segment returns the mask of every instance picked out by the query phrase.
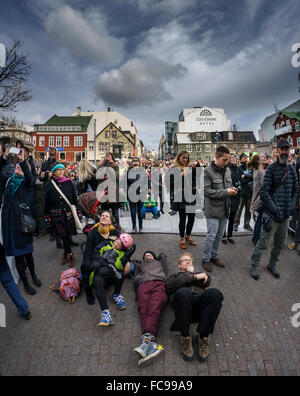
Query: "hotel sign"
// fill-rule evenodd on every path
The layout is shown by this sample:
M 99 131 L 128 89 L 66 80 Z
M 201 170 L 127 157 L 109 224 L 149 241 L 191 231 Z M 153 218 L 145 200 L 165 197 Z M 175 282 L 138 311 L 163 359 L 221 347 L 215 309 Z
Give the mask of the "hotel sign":
M 198 117 L 197 116 L 196 121 L 198 121 L 200 125 L 215 125 L 215 123 L 217 120 L 217 118 L 209 117 Z

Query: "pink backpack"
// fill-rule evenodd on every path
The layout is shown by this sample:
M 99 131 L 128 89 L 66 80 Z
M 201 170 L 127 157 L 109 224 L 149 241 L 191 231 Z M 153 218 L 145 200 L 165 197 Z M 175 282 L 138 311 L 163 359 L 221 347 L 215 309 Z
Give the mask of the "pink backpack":
M 50 289 L 59 293 L 62 299 L 65 301 L 73 304 L 76 298 L 80 293 L 80 274 L 77 269 L 73 267 L 61 273 L 59 282 L 52 286 Z

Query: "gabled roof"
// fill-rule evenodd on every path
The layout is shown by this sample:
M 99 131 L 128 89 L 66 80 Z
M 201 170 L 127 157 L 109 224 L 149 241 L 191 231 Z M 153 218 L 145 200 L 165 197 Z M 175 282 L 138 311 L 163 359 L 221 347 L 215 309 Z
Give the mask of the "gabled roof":
M 295 119 L 299 121 L 300 121 L 300 111 L 297 112 L 293 111 L 280 111 L 273 124 L 274 126 L 280 114 L 284 114 L 285 115 L 290 119 Z
M 87 130 L 89 124 L 91 119 L 92 119 L 92 116 L 57 116 L 56 114 L 50 118 L 44 125 L 49 126 L 81 126 L 83 130 Z

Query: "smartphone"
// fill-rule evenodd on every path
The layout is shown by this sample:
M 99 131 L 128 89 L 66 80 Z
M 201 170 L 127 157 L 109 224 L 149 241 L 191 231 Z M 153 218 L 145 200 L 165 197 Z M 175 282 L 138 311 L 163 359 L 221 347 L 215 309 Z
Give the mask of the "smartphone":
M 10 154 L 18 154 L 16 155 L 20 154 L 20 149 L 19 149 L 15 147 L 11 147 L 9 151 Z

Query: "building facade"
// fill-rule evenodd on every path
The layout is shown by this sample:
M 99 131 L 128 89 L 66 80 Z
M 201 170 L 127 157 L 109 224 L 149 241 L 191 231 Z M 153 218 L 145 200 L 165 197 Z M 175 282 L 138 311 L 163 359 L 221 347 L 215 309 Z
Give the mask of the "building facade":
M 280 111 L 277 116 L 273 124 L 274 128 L 274 133 L 276 137 L 276 143 L 280 138 L 284 138 L 288 140 L 293 150 L 294 148 L 300 148 L 300 111 L 296 112 L 286 111 Z
M 87 157 L 87 140 L 89 129 L 92 129 L 92 116 L 60 116 L 54 115 L 44 124 L 37 124 L 34 126 L 34 130 L 31 134 L 32 143 L 35 147 L 35 155 L 37 160 L 42 161 L 48 157 L 49 148 L 54 146 L 57 150 L 57 160 L 72 162 L 78 162 L 82 159 Z
M 34 154 L 34 146 L 31 141 L 31 134 L 30 127 L 26 127 L 25 125 L 14 122 L 9 122 L 0 120 L 0 141 L 4 144 L 9 144 L 15 146 L 17 141 L 21 141 L 24 145 L 26 147 Z

